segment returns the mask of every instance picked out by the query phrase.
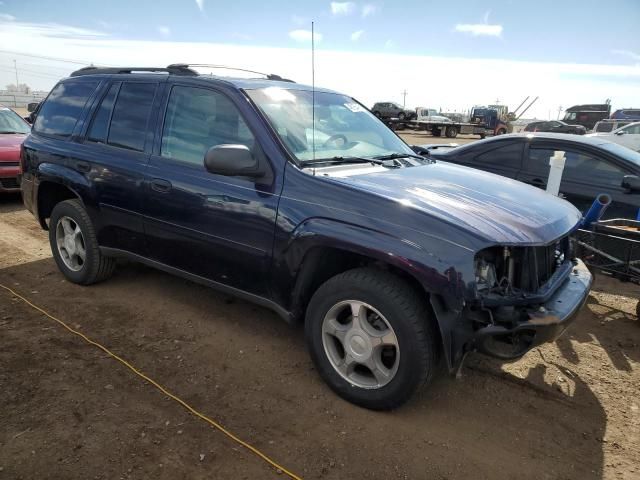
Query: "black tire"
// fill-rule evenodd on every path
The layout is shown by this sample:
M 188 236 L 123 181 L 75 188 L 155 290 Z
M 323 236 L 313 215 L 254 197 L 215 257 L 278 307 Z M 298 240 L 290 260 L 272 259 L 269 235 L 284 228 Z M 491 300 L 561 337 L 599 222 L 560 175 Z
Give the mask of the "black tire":
M 497 131 L 497 135 L 502 135 L 507 133 L 506 129 L 505 129 L 502 128 Z
M 374 111 L 373 113 L 376 117 L 381 118 L 381 113 L 378 111 Z
M 434 137 L 441 137 L 442 133 L 442 130 L 440 129 L 433 129 L 432 132 L 431 132 Z
M 396 408 L 408 400 L 419 386 L 430 380 L 436 368 L 437 352 L 435 328 L 424 299 L 404 280 L 386 271 L 372 268 L 358 268 L 338 275 L 330 279 L 315 292 L 307 308 L 305 324 L 305 336 L 312 359 L 321 376 L 331 389 L 343 398 L 355 404 L 374 410 L 386 410 Z M 396 373 L 386 385 L 373 388 L 365 388 L 355 385 L 343 377 L 333 366 L 324 348 L 322 325 L 326 314 L 336 305 L 347 300 L 360 301 L 372 306 L 382 314 L 392 328 L 397 338 L 399 354 Z
M 486 138 L 486 134 L 482 133 L 483 134 L 479 134 L 480 138 L 480 139 L 484 139 Z
M 447 138 L 456 138 L 458 134 L 458 129 L 454 126 L 448 126 L 445 133 Z
M 398 119 L 401 120 L 405 120 L 406 116 L 407 115 L 403 112 L 400 112 L 398 115 Z
M 89 216 L 80 200 L 74 199 L 58 203 L 53 209 L 49 223 L 49 240 L 53 256 L 59 269 L 69 281 L 77 284 L 88 285 L 103 281 L 112 275 L 115 265 L 115 259 L 103 256 L 99 249 L 95 230 Z M 63 259 L 57 245 L 56 234 L 58 222 L 63 217 L 68 217 L 79 227 L 82 234 L 85 251 L 85 259 L 80 269 L 76 271 L 70 268 Z

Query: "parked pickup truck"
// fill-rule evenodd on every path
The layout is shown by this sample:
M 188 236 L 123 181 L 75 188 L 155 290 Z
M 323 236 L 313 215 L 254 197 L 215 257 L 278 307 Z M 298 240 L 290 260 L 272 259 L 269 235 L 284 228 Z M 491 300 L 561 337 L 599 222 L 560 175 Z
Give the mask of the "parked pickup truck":
M 454 373 L 467 352 L 477 350 L 505 360 L 514 360 L 541 343 L 551 341 L 565 330 L 587 298 L 592 278 L 582 262 L 572 256 L 569 239 L 582 217 L 573 206 L 536 188 L 506 178 L 419 156 L 354 98 L 323 89 L 313 89 L 271 75 L 264 79 L 234 79 L 200 75 L 184 64 L 162 68 L 83 68 L 57 84 L 38 110 L 32 132 L 21 149 L 23 201 L 49 235 L 52 252 L 59 269 L 69 281 L 89 286 L 112 275 L 118 256 L 131 259 L 238 296 L 274 310 L 287 321 L 304 323 L 307 344 L 319 374 L 334 391 L 351 402 L 376 410 L 398 407 L 432 376 L 440 359 Z

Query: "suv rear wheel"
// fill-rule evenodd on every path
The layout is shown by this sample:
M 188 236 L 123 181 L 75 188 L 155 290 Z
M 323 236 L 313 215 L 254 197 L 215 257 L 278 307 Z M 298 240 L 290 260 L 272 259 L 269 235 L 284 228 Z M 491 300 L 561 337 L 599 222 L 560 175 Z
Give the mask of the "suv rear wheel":
M 307 310 L 305 329 L 306 339 L 313 360 L 321 376 L 334 391 L 347 400 L 364 407 L 378 410 L 395 408 L 406 402 L 418 387 L 430 378 L 435 368 L 436 353 L 435 334 L 425 303 L 409 284 L 398 277 L 385 271 L 369 268 L 359 268 L 342 273 L 332 278 L 320 287 L 313 296 Z
M 60 270 L 68 280 L 74 283 L 87 285 L 101 281 L 107 278 L 113 273 L 116 259 L 104 257 L 99 249 L 95 232 L 90 219 L 81 202 L 76 199 L 59 202 L 53 209 L 49 223 L 49 238 L 53 256 Z

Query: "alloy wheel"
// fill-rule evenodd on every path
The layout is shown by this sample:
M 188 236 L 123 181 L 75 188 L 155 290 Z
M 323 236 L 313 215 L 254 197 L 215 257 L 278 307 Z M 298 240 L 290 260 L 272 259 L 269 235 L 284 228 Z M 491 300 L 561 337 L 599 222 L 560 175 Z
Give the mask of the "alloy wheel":
M 384 387 L 393 379 L 398 369 L 400 354 L 399 344 L 393 328 L 384 316 L 369 304 L 355 300 L 346 300 L 338 303 L 331 308 L 324 317 L 322 325 L 322 339 L 325 353 L 335 371 L 352 385 L 363 388 L 374 389 Z

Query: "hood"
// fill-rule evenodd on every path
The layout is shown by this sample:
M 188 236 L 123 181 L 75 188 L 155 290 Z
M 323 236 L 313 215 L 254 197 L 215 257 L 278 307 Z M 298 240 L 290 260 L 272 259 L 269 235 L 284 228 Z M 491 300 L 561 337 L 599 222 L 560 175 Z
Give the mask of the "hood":
M 417 167 L 380 170 L 371 173 L 346 176 L 340 175 L 338 181 L 350 184 L 360 189 L 395 200 L 400 208 L 408 208 L 416 213 L 415 221 L 408 217 L 412 228 L 420 231 L 421 217 L 425 215 L 437 218 L 495 244 L 547 244 L 570 232 L 582 218 L 580 212 L 568 202 L 546 193 L 542 190 L 517 181 L 475 169 L 439 161 L 433 164 Z
M 15 161 L 19 160 L 20 154 L 20 147 L 27 135 L 25 134 L 0 134 L 0 161 Z

